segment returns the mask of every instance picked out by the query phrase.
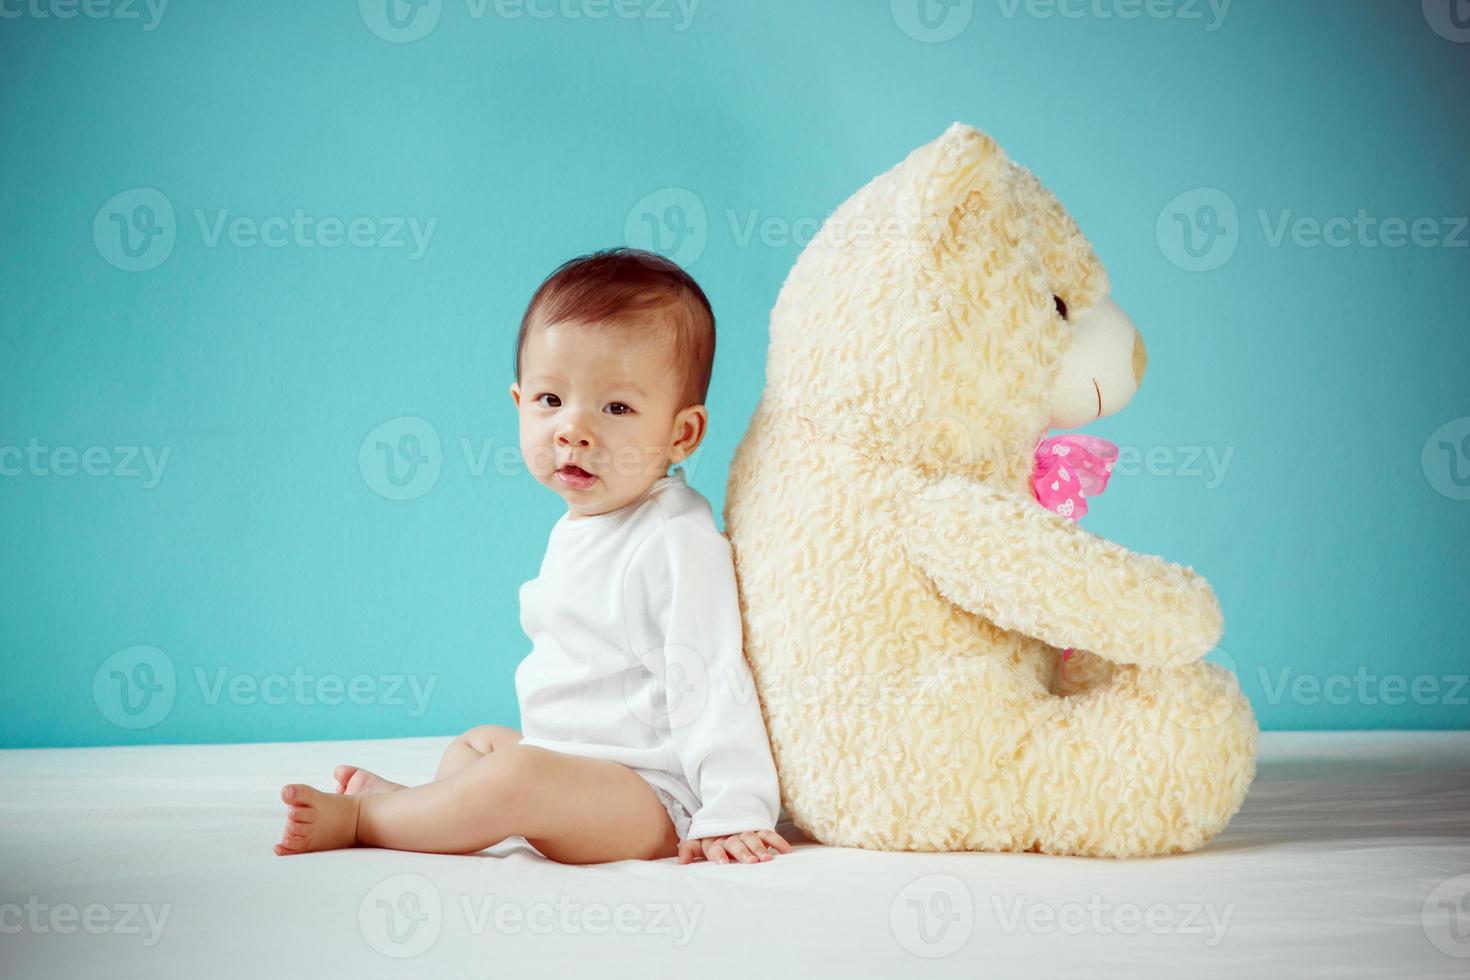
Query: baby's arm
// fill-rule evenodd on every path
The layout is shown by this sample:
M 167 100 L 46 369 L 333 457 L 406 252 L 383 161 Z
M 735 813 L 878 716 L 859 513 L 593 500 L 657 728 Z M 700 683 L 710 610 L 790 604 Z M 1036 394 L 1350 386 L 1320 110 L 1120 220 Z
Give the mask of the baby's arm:
M 746 862 L 769 857 L 765 843 L 785 852 L 790 847 L 774 830 L 780 807 L 778 779 L 753 678 L 742 649 L 743 635 L 731 548 L 727 538 L 712 529 L 676 519 L 663 526 L 640 551 L 636 590 L 641 594 L 651 633 L 659 639 L 651 649 L 634 650 L 665 683 L 665 710 L 673 750 L 700 801 L 680 850 L 680 864 L 701 855 L 724 864 L 727 854 Z

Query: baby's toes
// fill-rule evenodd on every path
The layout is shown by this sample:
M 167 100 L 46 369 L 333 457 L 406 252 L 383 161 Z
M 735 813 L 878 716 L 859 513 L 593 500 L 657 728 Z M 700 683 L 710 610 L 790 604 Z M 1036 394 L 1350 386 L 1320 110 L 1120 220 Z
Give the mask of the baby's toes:
M 276 854 L 299 853 L 305 850 L 307 846 L 308 825 L 288 820 L 283 830 L 280 842 L 273 847 Z
M 319 792 L 309 785 L 296 783 L 298 784 L 288 784 L 281 789 L 281 800 L 296 807 L 308 807 L 312 806 Z
M 346 797 L 320 791 L 306 784 L 290 784 L 282 788 L 281 797 L 288 805 L 287 817 L 280 842 L 274 847 L 277 855 L 349 847 L 355 844 L 357 801 L 355 797 Z

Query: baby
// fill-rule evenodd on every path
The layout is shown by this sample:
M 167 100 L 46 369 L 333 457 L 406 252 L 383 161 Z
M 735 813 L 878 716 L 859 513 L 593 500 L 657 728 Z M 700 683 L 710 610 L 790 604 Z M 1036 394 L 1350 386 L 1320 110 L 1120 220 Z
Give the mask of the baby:
M 464 732 L 446 749 L 433 782 L 410 789 L 352 765 L 337 766 L 335 795 L 298 782 L 280 792 L 289 809 L 277 855 L 362 845 L 422 852 L 472 853 L 519 835 L 553 861 L 578 864 L 642 858 L 757 863 L 791 847 L 774 829 L 780 805 L 776 771 L 743 647 L 731 546 L 715 525 L 709 502 L 668 467 L 689 458 L 703 439 L 715 341 L 713 313 L 703 291 L 680 267 L 652 253 L 616 248 L 575 259 L 559 267 L 534 294 L 520 325 L 511 395 L 518 410 L 521 452 L 535 478 L 566 500 L 568 510 L 553 526 L 538 576 L 520 586 L 521 624 L 533 646 L 514 674 L 524 732 L 488 724 Z

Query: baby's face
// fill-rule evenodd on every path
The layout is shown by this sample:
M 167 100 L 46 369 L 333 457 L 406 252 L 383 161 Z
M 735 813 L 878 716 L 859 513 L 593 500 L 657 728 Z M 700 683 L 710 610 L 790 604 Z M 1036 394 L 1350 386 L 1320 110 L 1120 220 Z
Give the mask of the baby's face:
M 678 382 L 663 340 L 656 333 L 592 328 L 576 323 L 559 323 L 530 331 L 522 350 L 522 379 L 510 388 L 518 410 L 521 453 L 534 477 L 566 500 L 572 519 L 605 513 L 631 502 L 695 450 L 705 430 L 706 418 L 704 406 L 678 407 Z

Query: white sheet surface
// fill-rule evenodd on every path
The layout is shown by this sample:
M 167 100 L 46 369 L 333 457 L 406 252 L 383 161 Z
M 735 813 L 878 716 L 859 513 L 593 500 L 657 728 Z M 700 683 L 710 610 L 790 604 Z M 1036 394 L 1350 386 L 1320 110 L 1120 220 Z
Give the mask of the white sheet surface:
M 284 821 L 279 787 L 298 780 L 331 790 L 331 767 L 349 761 L 409 783 L 430 778 L 448 737 L 371 741 L 0 751 L 0 976 L 11 977 L 555 976 L 922 977 L 1162 976 L 1209 977 L 1470 977 L 1470 733 L 1263 733 L 1260 772 L 1241 814 L 1206 850 L 1131 862 L 1003 854 L 879 853 L 798 843 L 795 851 L 758 866 L 630 862 L 578 868 L 556 865 L 516 837 L 473 857 L 362 850 L 279 858 L 270 852 Z

